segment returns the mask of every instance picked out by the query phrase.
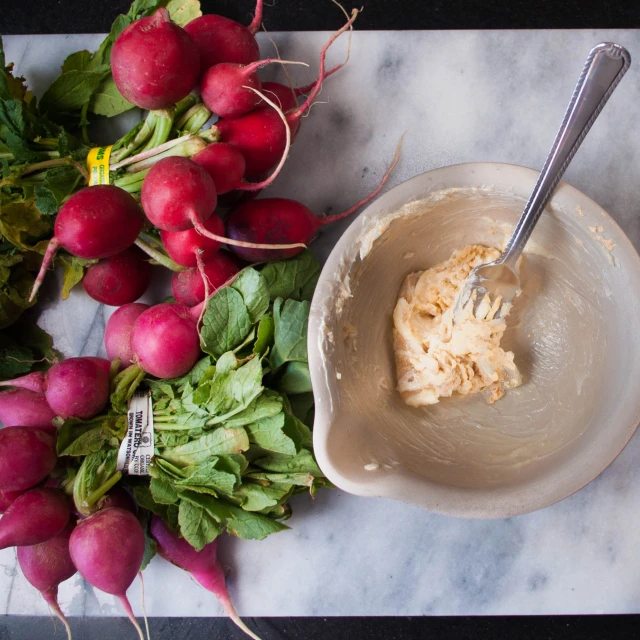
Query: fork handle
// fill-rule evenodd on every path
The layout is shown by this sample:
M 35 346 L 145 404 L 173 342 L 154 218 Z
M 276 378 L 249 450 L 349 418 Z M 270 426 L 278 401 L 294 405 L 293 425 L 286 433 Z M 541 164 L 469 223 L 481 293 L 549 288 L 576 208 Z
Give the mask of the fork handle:
M 630 55 L 626 49 L 619 45 L 605 42 L 594 47 L 589 54 L 556 137 L 536 184 L 500 261 L 514 267 L 537 222 L 550 199 L 561 178 L 585 137 L 611 95 L 628 69 L 631 61 Z

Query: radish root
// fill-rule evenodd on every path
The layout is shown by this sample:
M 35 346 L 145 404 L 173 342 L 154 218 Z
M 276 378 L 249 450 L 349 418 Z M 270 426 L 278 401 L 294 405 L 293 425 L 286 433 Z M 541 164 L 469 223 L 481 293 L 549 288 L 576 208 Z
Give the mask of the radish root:
M 234 608 L 229 595 L 226 593 L 222 595 L 216 593 L 216 595 L 223 608 L 231 620 L 251 638 L 254 640 L 263 640 L 247 627 Z
M 145 597 L 145 589 L 143 576 L 141 570 L 138 575 L 141 585 L 141 596 L 143 615 L 147 640 L 151 640 L 148 619 L 146 610 Z
M 284 124 L 285 128 L 286 144 L 280 161 L 271 175 L 263 181 L 258 183 L 242 183 L 236 188 L 239 190 L 257 190 L 265 188 L 271 184 L 279 174 L 285 163 L 289 153 L 291 145 L 291 131 L 286 116 L 278 106 L 264 95 L 255 89 L 250 87 L 244 87 L 251 90 L 259 96 L 278 113 Z
M 128 617 L 132 623 L 138 633 L 139 640 L 145 640 L 142 630 L 136 619 L 130 604 L 126 596 L 127 595 L 117 596 Z
M 253 21 L 248 25 L 247 30 L 254 36 L 258 31 L 262 22 L 263 12 L 263 0 L 257 0 Z
M 44 280 L 47 271 L 52 262 L 55 255 L 60 245 L 60 244 L 57 238 L 53 237 L 50 241 L 45 252 L 40 269 L 33 286 L 29 298 L 29 302 L 33 301 Z
M 223 244 L 255 249 L 281 249 L 306 248 L 306 245 L 302 243 L 276 245 L 278 244 L 270 244 L 254 243 L 231 239 L 212 233 L 206 229 L 195 211 L 190 211 L 189 218 L 193 226 L 201 235 L 217 241 Z
M 206 274 L 205 269 L 204 262 L 202 258 L 202 251 L 200 248 L 196 253 L 197 267 L 201 276 L 203 280 L 205 291 L 205 302 L 209 299 L 210 295 L 210 282 Z M 204 314 L 206 310 L 206 303 L 202 305 L 202 308 L 199 315 L 197 321 L 197 326 L 199 327 L 202 321 Z
M 347 210 L 339 214 L 328 216 L 323 216 L 321 223 L 322 225 L 342 219 L 350 215 L 362 206 L 370 201 L 378 195 L 384 186 L 398 162 L 403 141 L 406 132 L 402 134 L 402 135 L 398 143 L 391 163 L 375 190 Z
M 66 631 L 68 640 L 72 640 L 72 633 L 67 619 L 61 609 L 57 600 L 57 593 L 58 589 L 56 585 L 53 589 L 42 592 L 42 596 L 52 610 L 64 626 Z

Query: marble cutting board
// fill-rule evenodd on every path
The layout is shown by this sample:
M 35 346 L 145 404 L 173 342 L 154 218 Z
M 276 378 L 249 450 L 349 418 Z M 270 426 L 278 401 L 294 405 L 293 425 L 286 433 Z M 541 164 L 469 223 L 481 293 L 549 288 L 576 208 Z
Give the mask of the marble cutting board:
M 610 468 L 578 494 L 539 512 L 507 520 L 469 521 L 436 515 L 389 500 L 357 498 L 336 490 L 320 492 L 314 502 L 304 495 L 295 499 L 291 530 L 259 542 L 225 539 L 219 547 L 233 600 L 242 616 L 570 614 L 574 613 L 640 613 L 640 439 L 637 435 Z M 299 199 L 316 211 L 341 211 L 370 191 L 388 164 L 399 136 L 407 129 L 403 156 L 390 184 L 442 165 L 473 161 L 499 161 L 541 168 L 589 49 L 603 39 L 621 43 L 640 61 L 640 31 L 354 32 L 350 64 L 328 82 L 303 126 L 286 168 L 269 193 Z M 636 245 L 640 245 L 640 62 L 634 63 L 564 177 L 611 213 Z M 40 323 L 55 336 L 56 346 L 69 355 L 100 355 L 107 310 L 76 290 L 67 302 L 56 304 L 54 291 L 50 292 Z M 145 573 L 147 612 L 153 616 L 222 616 L 216 600 L 177 569 L 157 558 Z M 5 37 L 7 54 L 37 93 L 50 82 L 67 54 L 82 48 L 94 49 L 101 40 L 99 35 Z M 48 614 L 46 605 L 17 570 L 14 549 L 0 552 L 0 614 Z M 70 615 L 122 615 L 112 597 L 93 590 L 78 575 L 60 586 L 61 608 Z M 299 85 L 311 81 L 317 68 L 316 56 L 327 33 L 274 33 L 283 58 L 309 61 L 311 69 L 288 68 Z M 314 249 L 324 259 L 348 222 L 325 228 Z M 141 614 L 139 585 L 128 592 L 136 614 Z M 334 62 L 344 53 L 344 41 L 331 52 Z M 156 300 L 163 294 L 158 286 L 148 297 Z

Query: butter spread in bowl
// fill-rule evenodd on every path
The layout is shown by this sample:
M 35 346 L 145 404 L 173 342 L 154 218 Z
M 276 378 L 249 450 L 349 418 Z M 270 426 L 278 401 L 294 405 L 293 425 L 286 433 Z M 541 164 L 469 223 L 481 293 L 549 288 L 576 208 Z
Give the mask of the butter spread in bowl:
M 399 391 L 407 404 L 415 407 L 438 403 L 441 397 L 449 397 L 456 393 L 464 395 L 483 391 L 489 403 L 503 397 L 505 390 L 522 385 L 522 378 L 514 362 L 514 354 L 503 350 L 500 346 L 511 304 L 496 305 L 482 304 L 473 312 L 470 305 L 460 320 L 453 324 L 453 312 L 458 291 L 474 267 L 499 259 L 500 250 L 479 245 L 469 245 L 453 252 L 449 259 L 425 271 L 411 273 L 404 280 L 393 315 L 394 348 Z

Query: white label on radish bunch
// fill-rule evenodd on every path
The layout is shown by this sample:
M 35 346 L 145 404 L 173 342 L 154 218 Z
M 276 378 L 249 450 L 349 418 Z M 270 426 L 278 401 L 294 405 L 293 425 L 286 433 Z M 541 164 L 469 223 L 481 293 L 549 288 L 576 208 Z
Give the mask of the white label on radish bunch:
M 119 450 L 117 461 L 117 469 L 131 475 L 149 475 L 148 468 L 154 453 L 154 437 L 152 399 L 150 393 L 145 391 L 136 391 L 130 401 L 128 411 L 128 428 Z

